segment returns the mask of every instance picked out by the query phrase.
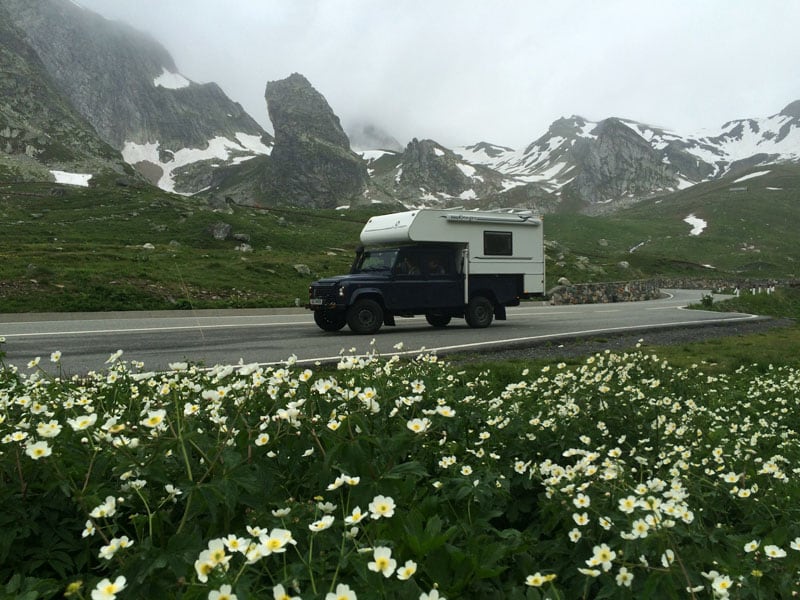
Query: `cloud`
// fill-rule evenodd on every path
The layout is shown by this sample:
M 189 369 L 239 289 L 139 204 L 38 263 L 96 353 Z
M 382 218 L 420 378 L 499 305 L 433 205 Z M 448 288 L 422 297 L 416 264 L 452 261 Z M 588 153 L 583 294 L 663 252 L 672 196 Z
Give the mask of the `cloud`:
M 325 97 L 344 123 L 370 120 L 404 143 L 414 137 L 435 139 L 450 147 L 485 140 L 520 148 L 545 133 L 552 120 L 577 113 L 590 119 L 619 116 L 687 132 L 720 125 L 729 119 L 772 115 L 800 96 L 800 72 L 795 65 L 800 46 L 795 29 L 800 19 L 800 3 L 786 0 L 751 2 L 676 0 L 669 2 L 562 0 L 403 0 L 234 0 L 78 0 L 83 6 L 151 33 L 169 50 L 182 74 L 198 82 L 214 81 L 270 131 L 264 95 L 265 83 L 300 71 Z

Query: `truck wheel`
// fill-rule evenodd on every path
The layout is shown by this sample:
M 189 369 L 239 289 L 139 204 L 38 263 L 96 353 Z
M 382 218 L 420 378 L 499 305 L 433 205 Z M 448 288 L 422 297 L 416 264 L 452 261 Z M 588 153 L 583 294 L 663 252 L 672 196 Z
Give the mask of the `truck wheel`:
M 444 327 L 448 325 L 451 320 L 450 316 L 438 314 L 428 313 L 426 317 L 427 322 L 434 327 Z
M 473 328 L 484 328 L 489 326 L 493 319 L 494 308 L 492 302 L 484 296 L 475 296 L 470 300 L 465 313 L 465 318 L 468 325 Z
M 380 328 L 384 319 L 383 311 L 379 303 L 370 299 L 362 299 L 355 302 L 347 311 L 347 323 L 352 331 L 359 334 L 371 334 L 377 332 Z
M 315 310 L 314 313 L 314 321 L 322 330 L 330 332 L 338 331 L 343 328 L 346 323 L 345 313 L 339 311 Z

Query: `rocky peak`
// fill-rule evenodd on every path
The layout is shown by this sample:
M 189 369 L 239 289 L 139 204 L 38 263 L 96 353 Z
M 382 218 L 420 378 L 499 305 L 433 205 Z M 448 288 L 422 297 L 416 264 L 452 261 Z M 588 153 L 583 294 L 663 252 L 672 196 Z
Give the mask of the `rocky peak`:
M 275 133 L 275 143 L 269 167 L 263 174 L 262 187 L 286 203 L 299 206 L 331 208 L 356 201 L 365 190 L 369 179 L 365 162 L 350 149 L 349 141 L 337 117 L 322 94 L 317 91 L 304 76 L 295 73 L 284 79 L 267 83 L 265 94 L 269 114 Z
M 298 73 L 294 73 L 285 79 L 268 82 L 265 93 L 268 109 L 268 113 L 274 129 L 276 145 L 295 142 L 300 136 L 308 136 L 348 151 L 350 150 L 350 143 L 340 123 L 324 96 L 318 92 L 304 76 Z
M 800 100 L 796 100 L 785 107 L 780 113 L 780 115 L 787 116 L 796 119 L 800 119 Z
M 404 184 L 444 192 L 450 195 L 457 195 L 470 186 L 471 181 L 458 167 L 459 157 L 432 140 L 427 139 L 421 140 L 414 138 L 407 146 L 402 157 L 403 165 L 401 179 Z
M 654 190 L 665 189 L 676 184 L 676 177 L 672 168 L 663 162 L 661 153 L 653 149 L 648 142 L 619 118 L 609 118 L 599 123 L 592 131 L 592 137 L 578 139 L 573 146 L 573 157 L 579 173 L 567 187 L 581 198 L 591 203 L 603 202 L 636 196 L 646 196 Z

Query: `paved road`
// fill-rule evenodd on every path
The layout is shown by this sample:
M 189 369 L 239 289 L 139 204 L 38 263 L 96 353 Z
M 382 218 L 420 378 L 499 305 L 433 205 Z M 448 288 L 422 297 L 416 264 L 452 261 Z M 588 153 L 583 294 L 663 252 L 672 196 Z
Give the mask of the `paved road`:
M 62 352 L 62 366 L 70 374 L 102 369 L 107 358 L 118 349 L 124 350 L 123 359 L 143 361 L 147 370 L 167 369 L 170 362 L 189 360 L 209 365 L 243 362 L 280 363 L 295 354 L 300 362 L 336 361 L 341 352 L 363 354 L 374 349 L 387 356 L 398 351 L 394 347 L 402 342 L 403 352 L 417 354 L 421 348 L 440 352 L 477 351 L 538 343 L 544 340 L 666 327 L 687 327 L 720 322 L 733 322 L 756 318 L 750 315 L 684 309 L 689 303 L 698 303 L 705 291 L 670 290 L 668 298 L 653 301 L 595 305 L 552 306 L 539 303 L 529 303 L 508 310 L 508 321 L 494 321 L 488 329 L 470 329 L 460 318 L 444 329 L 433 329 L 423 318 L 397 319 L 397 327 L 384 327 L 374 336 L 355 336 L 347 328 L 337 333 L 326 333 L 317 328 L 310 312 L 302 309 L 81 313 L 0 315 L 0 336 L 5 337 L 6 362 L 24 369 L 33 358 L 41 357 L 40 366 L 53 372 L 50 355 L 55 350 Z

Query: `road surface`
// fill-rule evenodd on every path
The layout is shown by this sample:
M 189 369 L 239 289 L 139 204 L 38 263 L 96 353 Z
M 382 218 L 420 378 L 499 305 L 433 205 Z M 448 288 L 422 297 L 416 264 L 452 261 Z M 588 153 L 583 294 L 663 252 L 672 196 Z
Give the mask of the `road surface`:
M 91 370 L 102 370 L 111 353 L 123 350 L 122 360 L 143 362 L 147 370 L 165 370 L 171 362 L 188 361 L 207 365 L 245 363 L 278 364 L 295 355 L 299 362 L 330 362 L 338 360 L 340 354 L 363 354 L 375 350 L 384 355 L 397 353 L 397 345 L 402 343 L 402 353 L 417 354 L 422 348 L 440 353 L 490 351 L 494 349 L 535 344 L 543 341 L 619 332 L 643 331 L 665 327 L 687 327 L 724 322 L 734 323 L 756 318 L 752 315 L 684 309 L 689 304 L 697 304 L 706 292 L 695 290 L 668 290 L 668 297 L 653 301 L 604 304 L 553 306 L 539 302 L 508 309 L 508 320 L 495 322 L 487 329 L 470 329 L 462 319 L 455 319 L 445 329 L 433 329 L 422 317 L 397 319 L 397 327 L 384 327 L 374 336 L 355 335 L 346 328 L 336 333 L 325 333 L 314 324 L 311 312 L 303 309 L 274 309 L 42 314 L 0 314 L 0 337 L 5 338 L 6 362 L 25 370 L 30 360 L 41 357 L 39 366 L 50 372 L 56 372 L 50 357 L 52 352 L 60 350 L 62 367 L 67 374 L 85 373 Z

